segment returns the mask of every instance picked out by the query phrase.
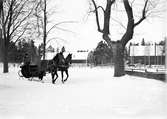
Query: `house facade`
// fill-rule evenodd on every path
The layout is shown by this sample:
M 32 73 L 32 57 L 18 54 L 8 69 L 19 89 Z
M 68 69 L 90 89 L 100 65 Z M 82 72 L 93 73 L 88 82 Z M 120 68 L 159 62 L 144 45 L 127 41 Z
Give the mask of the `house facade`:
M 164 65 L 165 63 L 165 46 L 161 45 L 154 44 L 150 45 L 130 45 L 129 48 L 129 58 L 130 64 L 136 64 L 138 63 L 148 65 Z

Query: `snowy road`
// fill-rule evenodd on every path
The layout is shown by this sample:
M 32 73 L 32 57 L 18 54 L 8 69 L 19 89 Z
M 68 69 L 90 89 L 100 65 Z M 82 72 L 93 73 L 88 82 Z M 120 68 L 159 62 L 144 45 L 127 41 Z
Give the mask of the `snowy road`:
M 57 80 L 56 84 L 51 84 L 51 78 L 48 74 L 44 79 L 44 83 L 39 82 L 35 81 L 21 80 L 18 77 L 17 73 L 18 69 L 14 68 L 9 74 L 4 74 L 0 73 L 0 119 L 56 119 L 98 119 L 166 119 L 167 109 L 167 90 L 167 84 L 156 80 L 150 79 L 141 78 L 127 75 L 122 77 L 118 78 L 113 77 L 113 68 L 74 68 L 69 68 L 70 79 L 64 84 L 61 83 L 60 79 Z

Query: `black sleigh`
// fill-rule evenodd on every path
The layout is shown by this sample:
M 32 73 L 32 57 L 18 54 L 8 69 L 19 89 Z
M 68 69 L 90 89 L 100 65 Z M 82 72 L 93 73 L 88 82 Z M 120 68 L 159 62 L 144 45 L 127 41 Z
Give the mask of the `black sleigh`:
M 41 81 L 46 74 L 46 72 L 49 72 L 50 62 L 47 60 L 41 60 L 39 65 L 34 65 L 30 64 L 28 65 L 21 65 L 20 68 L 21 68 L 19 72 L 18 73 L 19 76 L 22 77 L 27 78 L 32 80 L 34 78 L 39 78 Z
M 30 78 L 32 79 L 34 77 L 38 77 L 41 81 L 43 78 L 44 75 L 45 77 L 45 71 L 40 69 L 38 65 L 24 65 L 20 66 L 21 70 L 20 69 L 21 75 L 19 72 L 19 76 L 21 77 Z

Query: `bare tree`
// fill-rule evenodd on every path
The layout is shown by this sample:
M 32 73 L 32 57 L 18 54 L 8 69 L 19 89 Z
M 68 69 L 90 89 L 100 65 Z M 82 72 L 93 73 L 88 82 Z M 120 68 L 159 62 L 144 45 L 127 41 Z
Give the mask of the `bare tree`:
M 125 74 L 124 63 L 124 52 L 126 44 L 133 38 L 134 32 L 135 27 L 142 23 L 147 17 L 156 12 L 152 10 L 155 9 L 159 3 L 152 0 L 148 0 L 138 1 L 141 5 L 137 7 L 139 8 L 133 8 L 135 7 L 134 3 L 137 2 L 136 0 L 106 0 L 105 3 L 106 6 L 98 5 L 96 0 L 91 0 L 92 5 L 93 3 L 94 8 L 93 12 L 95 13 L 97 26 L 99 32 L 103 34 L 103 38 L 107 43 L 109 46 L 113 48 L 114 62 L 114 76 L 122 76 Z M 121 25 L 125 30 L 125 31 L 119 40 L 115 42 L 112 41 L 110 37 L 111 36 L 110 32 L 111 22 L 110 24 L 111 18 L 113 21 L 112 15 L 111 11 L 113 10 L 114 11 L 115 6 L 119 5 L 122 4 L 123 4 L 123 8 L 124 8 L 121 12 L 124 12 L 124 10 L 127 17 L 126 24 L 126 26 L 122 24 L 122 22 L 115 19 L 113 20 L 115 21 Z M 138 12 L 137 16 L 141 16 L 137 20 L 135 14 L 134 10 L 138 9 L 142 11 Z M 103 28 L 101 28 L 100 18 L 104 18 L 103 23 Z M 101 17 L 99 14 L 100 8 L 102 11 L 104 16 Z M 120 12 L 119 10 L 115 12 Z M 124 20 L 126 19 L 122 19 L 122 21 Z
M 61 38 L 56 37 L 49 39 L 48 40 L 48 36 L 51 32 L 52 31 L 56 28 L 56 29 L 67 32 L 72 32 L 73 34 L 73 32 L 65 28 L 61 28 L 63 27 L 59 26 L 63 24 L 76 23 L 75 21 L 63 21 L 55 23 L 57 22 L 54 21 L 49 19 L 54 15 L 55 15 L 55 11 L 57 10 L 53 9 L 57 7 L 51 8 L 50 9 L 49 3 L 50 5 L 50 0 L 37 0 L 36 3 L 37 1 L 35 16 L 36 18 L 34 22 L 36 22 L 36 25 L 35 26 L 37 27 L 36 31 L 37 29 L 38 38 L 39 36 L 42 40 L 43 38 L 43 59 L 45 59 L 46 47 L 47 43 L 52 40 L 55 39 L 63 39 Z
M 33 2 L 34 4 L 34 0 L 6 0 L 2 2 L 1 6 L 1 20 L 2 32 L 3 36 L 1 40 L 2 46 L 3 64 L 3 72 L 6 73 L 8 72 L 8 54 L 9 44 L 11 40 L 15 40 L 16 43 L 25 32 L 26 31 L 29 24 L 26 20 L 29 18 L 33 11 L 34 7 Z M 29 5 L 33 6 L 31 7 L 27 6 Z

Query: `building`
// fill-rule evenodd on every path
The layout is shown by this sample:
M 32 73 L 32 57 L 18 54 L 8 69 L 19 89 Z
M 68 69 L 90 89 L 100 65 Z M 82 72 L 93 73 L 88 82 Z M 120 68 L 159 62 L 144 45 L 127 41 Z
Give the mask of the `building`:
M 129 53 L 130 59 L 129 59 L 131 64 L 142 63 L 140 64 L 151 65 L 164 65 L 165 63 L 165 46 L 161 45 L 154 44 L 152 45 L 130 45 L 129 48 Z
M 79 51 L 72 52 L 72 63 L 79 64 L 86 64 L 87 62 L 87 58 L 89 51 L 87 50 L 77 50 Z
M 65 57 L 70 53 L 72 53 L 72 62 L 74 65 L 81 64 L 86 64 L 87 62 L 87 58 L 89 51 L 87 50 L 78 50 L 76 51 L 65 51 L 64 53 L 64 57 Z M 46 50 L 46 57 L 45 55 L 46 59 L 46 60 L 50 60 L 53 59 L 54 55 L 55 57 L 58 52 L 59 51 L 55 51 L 54 48 L 53 49 L 50 45 Z
M 50 45 L 46 50 L 45 57 L 46 60 L 50 60 L 54 58 L 53 57 L 58 53 L 54 51 L 56 50 Z M 43 59 L 43 58 L 44 57 L 40 58 Z

